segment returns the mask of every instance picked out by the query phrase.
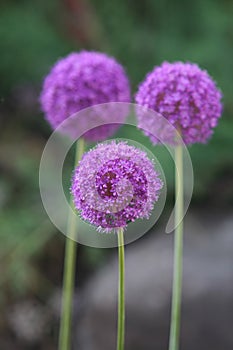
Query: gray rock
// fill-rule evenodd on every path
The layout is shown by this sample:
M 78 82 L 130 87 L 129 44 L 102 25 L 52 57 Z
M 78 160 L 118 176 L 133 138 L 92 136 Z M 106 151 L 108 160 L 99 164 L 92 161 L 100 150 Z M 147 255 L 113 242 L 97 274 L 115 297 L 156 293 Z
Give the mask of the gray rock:
M 10 327 L 15 335 L 20 339 L 27 343 L 33 344 L 39 342 L 45 334 L 49 323 L 48 313 L 45 308 L 38 303 L 34 303 L 36 302 L 29 300 L 22 303 L 16 304 L 14 306 L 11 310 L 9 310 L 8 316 L 8 320 Z
M 233 350 L 233 334 L 232 330 L 233 320 L 233 218 L 228 216 L 221 219 L 217 216 L 206 217 L 201 213 L 204 218 L 201 222 L 198 216 L 189 214 L 185 221 L 184 268 L 181 343 L 181 349 L 196 350 Z M 173 234 L 165 235 L 161 230 L 126 247 L 126 350 L 159 350 L 168 348 L 173 259 Z M 91 279 L 83 291 L 81 299 L 83 304 L 75 329 L 74 349 L 81 350 L 111 350 L 116 348 L 117 302 L 117 251 L 116 256 Z

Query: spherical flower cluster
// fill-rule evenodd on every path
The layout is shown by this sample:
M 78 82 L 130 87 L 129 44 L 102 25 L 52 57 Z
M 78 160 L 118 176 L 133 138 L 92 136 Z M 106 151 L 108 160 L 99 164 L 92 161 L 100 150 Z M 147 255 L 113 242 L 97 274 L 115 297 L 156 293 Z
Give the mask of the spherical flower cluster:
M 216 126 L 222 110 L 221 101 L 221 94 L 214 82 L 207 72 L 201 69 L 195 64 L 178 62 L 172 63 L 165 62 L 160 66 L 155 68 L 152 72 L 147 75 L 145 80 L 141 84 L 135 98 L 137 103 L 146 107 L 152 109 L 161 114 L 173 124 L 182 136 L 183 140 L 186 144 L 201 143 L 205 143 L 209 138 L 213 132 L 213 128 Z M 146 118 L 141 122 L 141 126 L 146 125 L 148 122 Z M 151 136 L 152 142 L 156 143 L 158 139 Z
M 48 121 L 54 129 L 70 116 L 85 108 L 99 104 L 111 102 L 130 102 L 130 88 L 128 79 L 122 66 L 114 59 L 102 53 L 83 51 L 79 53 L 72 53 L 60 60 L 54 65 L 44 82 L 40 100 L 42 108 Z M 106 114 L 99 116 L 103 125 L 91 131 L 86 133 L 84 137 L 88 140 L 93 141 L 99 140 L 109 136 L 117 129 L 116 124 L 113 129 L 111 124 L 106 125 L 106 123 L 111 123 L 111 114 Z
M 155 202 L 158 201 L 160 191 L 163 185 L 158 173 L 155 169 L 154 163 L 150 160 L 145 152 L 141 150 L 129 145 L 125 142 L 121 142 L 111 141 L 111 142 L 98 145 L 85 154 L 75 170 L 72 181 L 71 192 L 73 196 L 76 209 L 80 212 L 81 218 L 90 223 L 99 229 L 107 232 L 121 227 L 125 228 L 127 224 L 141 218 L 149 218 L 150 214 Z

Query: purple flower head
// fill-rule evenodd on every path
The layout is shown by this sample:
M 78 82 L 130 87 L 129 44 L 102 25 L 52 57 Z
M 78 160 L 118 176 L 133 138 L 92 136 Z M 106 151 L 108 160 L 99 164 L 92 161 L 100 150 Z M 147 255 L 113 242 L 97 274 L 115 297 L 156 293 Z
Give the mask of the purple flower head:
M 178 62 L 172 63 L 164 62 L 161 66 L 155 67 L 153 71 L 147 75 L 145 80 L 141 84 L 135 98 L 138 104 L 154 110 L 162 115 L 170 121 L 180 133 L 183 139 L 186 144 L 201 143 L 205 143 L 213 133 L 213 129 L 217 124 L 222 112 L 221 97 L 221 93 L 217 88 L 215 83 L 206 71 L 202 70 L 195 64 Z M 140 120 L 139 128 L 148 124 L 147 118 Z M 150 135 L 151 141 L 157 144 L 157 139 Z
M 150 214 L 155 202 L 158 201 L 160 191 L 163 186 L 163 183 L 155 169 L 153 161 L 150 160 L 145 152 L 132 146 L 130 146 L 125 142 L 120 142 L 112 141 L 109 143 L 99 144 L 84 155 L 74 173 L 71 189 L 76 209 L 80 212 L 81 218 L 90 223 L 99 229 L 107 232 L 121 227 L 125 228 L 127 224 L 141 218 L 149 218 Z
M 130 88 L 128 79 L 122 66 L 114 59 L 102 53 L 83 51 L 79 53 L 72 53 L 57 62 L 52 68 L 50 72 L 44 81 L 42 92 L 40 98 L 41 106 L 46 118 L 54 130 L 57 127 L 65 120 L 72 115 L 85 108 L 99 104 L 111 102 L 130 102 Z M 90 141 L 102 140 L 114 133 L 119 126 L 106 123 L 111 123 L 111 114 L 105 113 L 99 117 L 104 125 L 85 133 L 84 137 Z M 88 121 L 81 120 L 81 123 L 87 123 Z

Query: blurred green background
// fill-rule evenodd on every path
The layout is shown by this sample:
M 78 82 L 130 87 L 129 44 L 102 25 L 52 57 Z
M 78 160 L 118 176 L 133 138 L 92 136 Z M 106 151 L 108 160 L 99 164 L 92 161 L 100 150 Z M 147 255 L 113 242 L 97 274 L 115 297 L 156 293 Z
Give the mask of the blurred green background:
M 148 71 L 165 60 L 171 61 L 178 60 L 196 62 L 213 76 L 224 95 L 224 112 L 212 139 L 208 145 L 194 145 L 189 149 L 193 161 L 195 180 L 193 206 L 221 208 L 222 212 L 229 209 L 233 203 L 233 163 L 232 159 L 233 141 L 233 20 L 233 2 L 229 0 L 164 1 L 144 0 L 42 0 L 26 1 L 1 0 L 0 7 L 0 176 L 0 305 L 3 311 L 0 323 L 0 329 L 3 335 L 1 349 L 6 349 L 11 333 L 7 321 L 10 305 L 30 297 L 45 301 L 61 285 L 64 238 L 49 221 L 41 203 L 38 182 L 38 172 L 41 153 L 51 131 L 40 110 L 38 99 L 43 78 L 56 60 L 72 51 L 77 51 L 83 48 L 102 51 L 116 57 L 124 66 L 131 80 L 133 96 Z M 107 254 L 95 249 L 81 248 L 80 253 L 80 285 L 84 282 L 97 266 L 103 264 Z M 138 132 L 123 130 L 118 136 L 135 138 L 153 150 L 147 139 Z M 169 164 L 167 173 L 170 192 L 169 197 L 170 205 L 173 199 L 171 168 Z M 50 329 L 50 345 L 49 349 L 53 349 L 57 331 L 55 323 L 55 329 Z M 166 155 L 163 149 L 157 148 L 158 157 L 166 169 Z

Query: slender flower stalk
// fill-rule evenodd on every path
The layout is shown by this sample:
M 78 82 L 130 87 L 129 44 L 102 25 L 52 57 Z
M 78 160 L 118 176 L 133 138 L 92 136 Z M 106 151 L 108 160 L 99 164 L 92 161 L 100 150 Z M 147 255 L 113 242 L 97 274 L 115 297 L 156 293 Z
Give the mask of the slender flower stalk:
M 172 303 L 171 318 L 170 331 L 169 350 L 178 350 L 179 348 L 180 325 L 181 317 L 182 286 L 183 254 L 183 192 L 183 151 L 182 147 L 179 143 L 175 148 L 175 162 L 176 166 L 175 183 L 175 195 L 176 199 L 175 222 L 175 236 L 174 251 L 173 280 Z
M 96 105 L 105 104 L 109 102 L 130 102 L 130 88 L 129 81 L 123 67 L 113 58 L 103 53 L 97 52 L 83 51 L 78 53 L 74 52 L 56 62 L 45 79 L 40 97 L 41 108 L 45 114 L 45 118 L 50 124 L 53 129 L 60 127 L 58 131 L 66 134 L 73 139 L 77 139 L 78 132 L 83 129 L 87 130 L 77 145 L 75 167 L 81 158 L 84 148 L 84 140 L 90 142 L 95 142 L 106 139 L 114 134 L 120 125 L 111 123 L 112 115 L 109 111 L 104 113 L 95 111 L 89 114 L 87 118 L 80 119 L 75 123 L 71 116 L 84 109 Z M 69 216 L 67 226 L 67 234 L 69 238 L 66 239 L 65 258 L 63 290 L 61 323 L 59 337 L 59 350 L 69 350 L 70 348 L 72 310 L 72 301 L 74 285 L 76 254 L 76 223 L 74 215 Z M 127 116 L 127 111 L 123 111 L 119 116 L 119 122 L 123 123 Z M 70 204 L 74 209 L 72 200 Z M 99 127 L 93 127 L 97 124 Z M 65 121 L 69 122 L 64 124 Z
M 149 73 L 139 87 L 138 91 L 135 98 L 137 103 L 146 107 L 150 108 L 163 115 L 179 132 L 185 144 L 188 145 L 196 143 L 206 143 L 213 133 L 213 130 L 216 126 L 221 115 L 222 109 L 221 99 L 222 95 L 213 80 L 205 70 L 201 70 L 196 64 L 190 63 L 176 62 L 172 63 L 164 62 L 161 66 L 155 67 L 153 71 Z M 175 183 L 176 193 L 175 222 L 174 263 L 173 287 L 169 350 L 178 350 L 179 346 L 182 290 L 182 271 L 183 249 L 183 161 L 182 146 L 180 143 L 175 146 L 175 162 L 176 166 Z M 154 128 L 153 121 L 142 117 L 139 121 L 138 126 L 143 129 L 143 126 L 150 126 L 150 130 Z M 158 139 L 153 133 L 147 134 L 153 143 L 158 145 Z
M 124 243 L 124 231 L 130 223 L 138 219 L 148 219 L 155 204 L 158 200 L 163 183 L 155 169 L 154 162 L 148 158 L 147 154 L 141 150 L 124 142 L 111 141 L 110 143 L 99 144 L 84 155 L 74 173 L 71 190 L 74 199 L 75 207 L 79 212 L 83 220 L 96 227 L 97 230 L 105 232 L 116 232 L 118 237 L 119 280 L 118 281 L 118 319 L 117 342 L 117 350 L 124 350 L 125 326 L 125 278 Z
M 118 264 L 119 268 L 118 287 L 118 321 L 117 342 L 117 350 L 124 350 L 125 332 L 125 263 L 124 242 L 124 233 L 122 228 L 118 228 Z
M 59 336 L 59 350 L 66 350 L 70 349 L 71 343 L 72 309 L 72 302 L 74 289 L 75 279 L 75 268 L 76 262 L 77 242 L 76 244 L 77 236 L 77 228 L 75 216 L 70 214 L 68 218 L 67 227 L 67 233 L 65 251 L 64 267 L 63 284 L 62 306 L 60 327 Z M 76 167 L 84 152 L 85 144 L 83 137 L 77 141 L 76 145 L 75 158 L 75 165 Z M 72 198 L 70 200 L 70 205 L 74 210 L 74 206 Z

